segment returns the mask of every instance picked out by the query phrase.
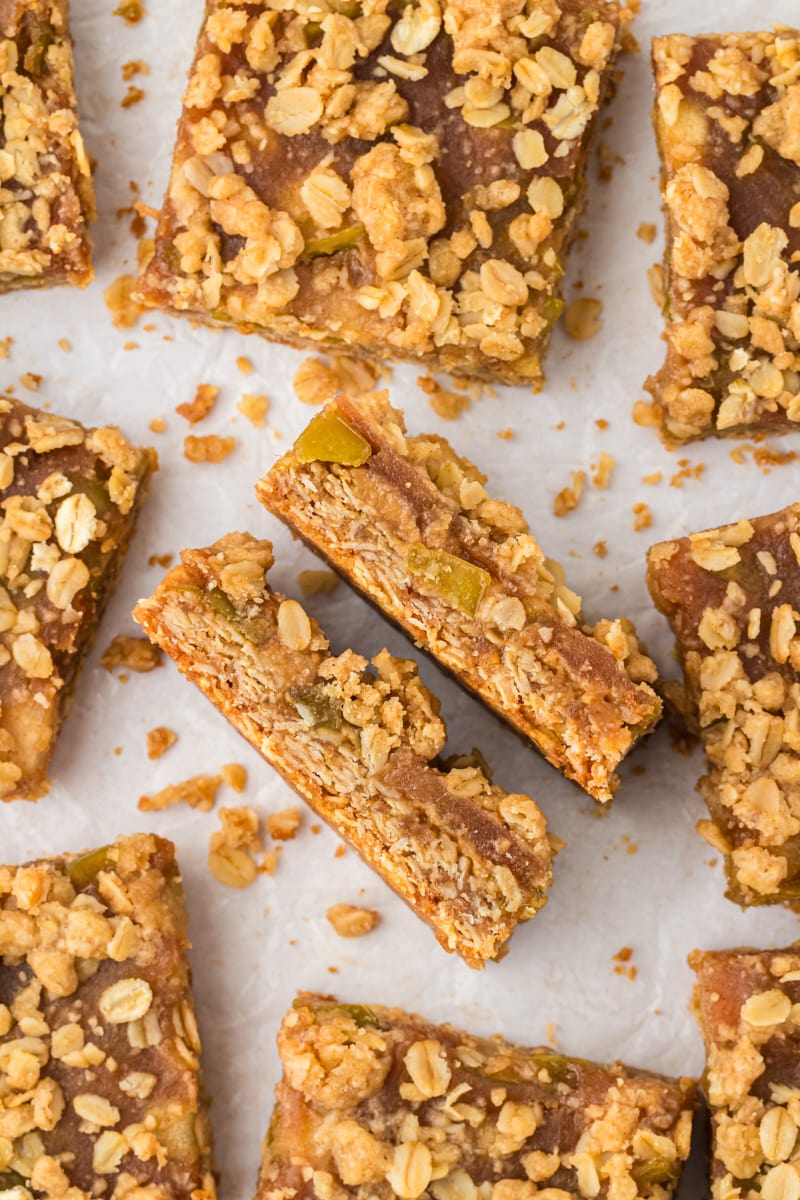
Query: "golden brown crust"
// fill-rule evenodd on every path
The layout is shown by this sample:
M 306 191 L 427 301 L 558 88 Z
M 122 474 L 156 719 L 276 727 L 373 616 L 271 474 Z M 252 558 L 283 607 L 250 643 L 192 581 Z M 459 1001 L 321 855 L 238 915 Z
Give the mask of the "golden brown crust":
M 733 1195 L 758 1195 L 765 1200 L 774 1200 L 795 1194 L 800 1166 L 800 1094 L 797 1065 L 800 1042 L 800 956 L 795 948 L 771 951 L 744 949 L 710 952 L 695 951 L 688 960 L 699 977 L 693 1001 L 707 1050 L 705 1089 L 712 1113 L 714 1149 L 711 1168 L 713 1200 L 728 1200 Z
M 78 126 L 67 0 L 0 0 L 0 95 L 2 106 L 0 169 L 0 292 L 35 286 L 69 283 L 86 286 L 93 277 L 89 223 L 94 217 L 94 192 L 91 169 Z
M 550 882 L 552 853 L 542 813 L 528 796 L 511 795 L 492 785 L 480 769 L 471 765 L 440 772 L 428 763 L 441 752 L 446 738 L 438 703 L 419 680 L 416 665 L 381 652 L 371 663 L 350 651 L 334 657 L 321 630 L 296 601 L 271 592 L 264 576 L 272 562 L 271 545 L 244 534 L 232 534 L 206 550 L 187 550 L 150 599 L 139 602 L 133 616 L 232 723 L 326 821 L 431 925 L 440 943 L 475 967 L 498 956 L 516 926 L 542 908 Z
M 800 114 L 800 87 L 794 67 L 799 33 L 784 26 L 768 32 L 700 36 L 676 35 L 653 39 L 653 56 L 657 93 L 654 118 L 663 164 L 663 188 L 667 218 L 667 358 L 660 372 L 649 381 L 667 442 L 682 442 L 714 434 L 737 435 L 756 430 L 777 433 L 800 429 L 800 205 L 800 146 L 796 131 Z
M 301 995 L 285 1018 L 277 1039 L 285 1074 L 276 1089 L 276 1109 L 265 1141 L 258 1200 L 417 1200 L 420 1196 L 441 1200 L 571 1200 L 580 1197 L 670 1200 L 689 1150 L 694 1090 L 690 1080 L 674 1080 L 618 1065 L 606 1066 L 569 1058 L 548 1048 L 524 1049 L 496 1037 L 480 1039 L 446 1024 L 438 1026 L 396 1009 L 339 1003 L 332 997 Z
M 297 0 L 255 0 L 235 5 L 209 0 L 185 100 L 170 182 L 156 237 L 155 252 L 139 286 L 143 301 L 260 333 L 272 339 L 379 358 L 409 358 L 459 373 L 514 382 L 537 382 L 550 331 L 561 310 L 559 279 L 582 200 L 588 143 L 612 81 L 612 68 L 628 13 L 616 0 L 501 0 L 490 7 L 472 0 L 426 0 L 393 6 L 385 0 L 334 0 L 311 12 Z
M 86 429 L 75 422 L 27 406 L 15 400 L 2 399 L 0 411 L 0 799 L 35 799 L 47 790 L 47 769 L 83 658 L 90 645 L 128 545 L 155 461 L 153 452 L 132 447 L 115 427 Z
M 14 1200 L 30 1200 L 32 1194 L 76 1200 L 105 1195 L 111 1200 L 215 1200 L 209 1133 L 200 1081 L 200 1046 L 191 993 L 186 916 L 181 882 L 171 842 L 149 835 L 133 835 L 85 855 L 43 860 L 18 867 L 0 867 L 0 1189 Z
M 439 436 L 407 436 L 400 411 L 391 408 L 384 392 L 353 401 L 341 396 L 323 411 L 329 417 L 342 417 L 364 442 L 364 457 L 358 466 L 312 460 L 296 449 L 285 455 L 257 485 L 259 499 L 328 560 L 459 679 L 538 747 L 545 757 L 599 801 L 609 801 L 617 782 L 615 768 L 636 741 L 656 724 L 662 707 L 648 683 L 656 678 L 655 666 L 639 647 L 633 627 L 627 620 L 601 621 L 592 630 L 582 622 L 580 598 L 565 585 L 563 568 L 543 555 L 518 508 L 487 496 L 484 475 Z M 436 571 L 445 569 L 463 582 L 467 603 L 436 584 Z
M 671 621 L 684 674 L 687 713 L 702 737 L 711 771 L 698 784 L 714 821 L 708 837 L 725 856 L 730 896 L 742 905 L 785 903 L 796 908 L 800 905 L 800 635 L 800 505 L 793 505 L 779 512 L 654 546 L 649 553 L 648 584 L 655 603 Z

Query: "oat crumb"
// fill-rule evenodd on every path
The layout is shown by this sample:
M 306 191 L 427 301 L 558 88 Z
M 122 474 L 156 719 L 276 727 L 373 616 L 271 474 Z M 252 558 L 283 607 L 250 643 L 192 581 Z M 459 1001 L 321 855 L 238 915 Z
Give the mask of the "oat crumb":
M 120 634 L 115 636 L 102 655 L 100 661 L 102 667 L 109 672 L 120 666 L 138 673 L 146 673 L 162 666 L 163 658 L 161 650 L 146 638 Z
M 132 274 L 122 274 L 113 281 L 104 291 L 104 299 L 112 317 L 112 323 L 118 329 L 122 330 L 132 328 L 136 325 L 139 318 L 145 310 L 139 303 L 134 300 L 132 294 L 135 288 L 136 280 Z
M 165 726 L 159 726 L 147 732 L 147 755 L 149 759 L 154 760 L 160 758 L 177 740 L 177 733 Z
M 113 11 L 113 15 L 122 17 L 126 24 L 132 25 L 141 21 L 146 14 L 142 0 L 123 0 Z
M 72 345 L 68 338 L 60 338 L 57 343 L 59 347 L 63 352 L 68 353 L 72 351 Z
M 666 296 L 664 270 L 661 263 L 655 263 L 647 270 L 647 278 L 650 291 L 653 302 L 662 310 L 664 306 Z
M 237 409 L 257 428 L 263 427 L 266 423 L 266 417 L 269 407 L 269 399 L 264 395 L 244 393 L 237 405 Z
M 340 858 L 346 856 L 346 849 L 343 844 L 339 844 L 336 849 L 334 853 L 334 858 Z
M 341 392 L 357 397 L 373 389 L 382 372 L 379 366 L 343 356 L 333 356 L 330 362 L 317 358 L 308 358 L 303 361 L 294 376 L 293 385 L 297 397 L 301 402 L 313 405 L 322 405 Z
M 378 924 L 379 917 L 377 912 L 364 908 L 352 906 L 348 904 L 340 903 L 329 907 L 326 913 L 326 917 L 337 934 L 344 938 L 354 938 L 366 935 Z
M 120 107 L 126 109 L 140 103 L 145 97 L 145 90 L 133 84 L 129 84 L 127 91 L 120 103 Z
M 610 484 L 613 471 L 616 465 L 616 460 L 608 453 L 602 452 L 599 456 L 596 466 L 592 475 L 592 482 L 597 488 L 606 489 Z
M 605 540 L 599 540 L 592 546 L 593 553 L 600 558 L 605 558 L 608 553 L 608 548 Z
M 638 227 L 636 233 L 637 238 L 648 244 L 652 244 L 656 236 L 656 228 L 655 224 L 642 222 Z
M 274 840 L 286 841 L 294 839 L 301 822 L 300 810 L 293 806 L 269 815 L 266 820 L 267 828 L 270 835 Z
M 222 829 L 212 834 L 210 839 L 208 859 L 209 869 L 216 880 L 226 886 L 240 889 L 248 886 L 254 881 L 259 870 L 253 854 L 261 854 L 262 848 L 258 833 L 258 814 L 249 806 L 221 808 L 219 812 Z
M 596 298 L 584 297 L 578 297 L 568 304 L 564 312 L 563 324 L 565 331 L 570 338 L 580 341 L 587 340 L 596 335 L 602 326 L 601 316 L 603 306 L 602 301 Z
M 223 765 L 220 769 L 219 773 L 225 783 L 234 791 L 240 794 L 244 792 L 247 782 L 247 772 L 245 767 L 239 763 L 229 763 Z
M 560 1043 L 556 1033 L 557 1025 L 555 1021 L 549 1021 L 546 1026 L 546 1039 L 550 1045 L 557 1049 L 560 1047 Z
M 150 74 L 150 68 L 142 59 L 134 59 L 122 64 L 121 69 L 121 75 L 123 82 L 128 82 L 139 74 L 147 76 Z
M 196 436 L 188 435 L 184 440 L 184 458 L 193 463 L 219 463 L 229 456 L 235 448 L 237 440 L 233 437 L 221 437 L 217 435 Z
M 38 390 L 44 376 L 30 372 L 25 372 L 20 377 L 20 384 L 27 390 L 34 391 Z
M 252 374 L 255 369 L 251 361 L 246 356 L 239 356 L 236 360 L 236 365 L 241 374 L 246 375 Z
M 556 495 L 553 507 L 554 514 L 558 517 L 563 517 L 576 508 L 582 495 L 585 479 L 585 472 L 579 470 L 573 473 L 571 486 L 567 486 Z
M 660 470 L 642 477 L 641 482 L 648 485 L 656 485 L 662 481 L 663 477 L 663 474 Z
M 220 775 L 211 776 L 200 774 L 179 783 L 168 785 L 160 791 L 152 795 L 142 795 L 138 802 L 139 810 L 144 812 L 163 811 L 178 803 L 184 803 L 202 812 L 210 811 L 214 804 L 217 792 L 222 782 Z
M 633 505 L 632 510 L 634 516 L 633 527 L 634 531 L 639 532 L 649 528 L 652 524 L 652 514 L 649 507 L 646 503 L 640 502 Z
M 502 440 L 512 440 L 515 436 L 515 432 L 513 428 L 510 427 L 506 429 L 496 431 L 496 436 Z
M 417 382 L 421 390 L 428 396 L 430 405 L 434 412 L 444 420 L 455 420 L 472 406 L 469 396 L 446 390 L 434 379 L 429 375 L 418 377 Z
M 173 560 L 173 555 L 169 553 L 159 555 L 153 554 L 148 557 L 148 566 L 152 567 L 157 566 L 161 567 L 165 569 L 169 567 Z
M 191 402 L 184 402 L 176 406 L 176 413 L 186 419 L 190 425 L 195 425 L 207 417 L 212 410 L 220 391 L 218 387 L 206 383 L 202 383 L 197 386 L 194 398 Z
M 299 572 L 297 578 L 298 585 L 304 596 L 312 596 L 320 594 L 331 594 L 338 586 L 340 581 L 338 576 L 333 571 L 321 569 L 309 569 Z
M 641 427 L 660 427 L 661 421 L 657 407 L 654 403 L 640 400 L 635 403 L 632 411 L 632 415 L 634 423 Z
M 165 419 L 162 417 L 154 417 L 149 423 L 149 428 L 151 432 L 158 434 L 166 432 L 167 426 Z
M 599 418 L 595 420 L 595 424 L 599 431 L 606 431 L 609 427 L 609 421 L 603 418 Z

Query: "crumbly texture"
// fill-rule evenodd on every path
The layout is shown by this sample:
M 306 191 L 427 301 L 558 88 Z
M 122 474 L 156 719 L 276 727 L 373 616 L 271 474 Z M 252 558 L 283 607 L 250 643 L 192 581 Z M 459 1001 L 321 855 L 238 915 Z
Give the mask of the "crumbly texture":
M 654 118 L 663 164 L 662 181 L 667 223 L 666 278 L 667 359 L 659 373 L 648 381 L 666 441 L 676 443 L 716 434 L 741 436 L 759 430 L 771 433 L 800 430 L 800 194 L 800 87 L 796 67 L 800 44 L 797 31 L 777 26 L 774 31 L 697 37 L 677 35 L 654 39 L 653 56 L 657 93 Z
M 447 1025 L 437 1026 L 396 1009 L 340 1003 L 332 997 L 301 995 L 285 1018 L 277 1038 L 284 1074 L 276 1089 L 276 1108 L 264 1145 L 258 1200 L 381 1200 L 431 1198 L 435 1200 L 535 1200 L 571 1200 L 580 1196 L 611 1200 L 672 1197 L 689 1150 L 694 1090 L 690 1080 L 675 1080 L 618 1065 L 607 1066 L 569 1058 L 548 1048 L 521 1048 L 496 1037 L 478 1038 Z
M 655 603 L 671 622 L 685 679 L 685 712 L 702 737 L 711 771 L 698 784 L 713 819 L 712 842 L 725 855 L 730 897 L 743 905 L 785 903 L 800 910 L 800 547 L 800 504 L 777 513 L 653 546 L 649 554 L 648 584 Z
M 191 993 L 186 912 L 173 844 L 151 835 L 135 835 L 84 855 L 44 860 L 18 867 L 0 867 L 0 1192 L 12 1200 L 31 1200 L 32 1194 L 75 1200 L 101 1196 L 116 1200 L 215 1200 L 209 1133 L 199 1071 L 200 1044 Z
M 95 216 L 94 192 L 89 161 L 78 126 L 67 0 L 0 0 L 0 97 L 2 101 L 0 165 L 0 292 L 65 283 L 86 286 L 93 277 L 89 223 Z
M 561 309 L 560 284 L 566 253 L 584 197 L 588 144 L 612 82 L 613 64 L 629 12 L 614 0 L 502 0 L 487 6 L 468 0 L 427 0 L 393 6 L 386 0 L 339 0 L 314 10 L 298 0 L 209 1 L 187 92 L 170 182 L 157 232 L 155 251 L 138 289 L 144 302 L 261 333 L 275 340 L 384 359 L 405 358 L 457 373 L 519 383 L 539 383 L 542 355 Z
M 713 1150 L 711 1169 L 711 1200 L 758 1196 L 766 1200 L 785 1200 L 797 1194 L 800 1165 L 800 1094 L 797 1065 L 800 1048 L 800 956 L 795 949 L 764 951 L 745 949 L 711 952 L 694 951 L 689 960 L 698 977 L 693 1002 L 707 1050 L 704 1088 L 712 1114 Z
M 298 603 L 270 591 L 265 576 L 273 561 L 270 543 L 233 533 L 208 549 L 182 551 L 182 564 L 170 571 L 151 599 L 140 602 L 134 614 L 148 634 L 297 791 L 432 927 L 441 944 L 476 967 L 497 956 L 518 923 L 542 908 L 551 879 L 551 851 L 543 815 L 529 797 L 507 794 L 473 766 L 441 772 L 428 764 L 442 751 L 446 736 L 437 701 L 419 681 L 416 664 L 381 652 L 371 663 L 351 651 L 333 656 L 324 634 Z
M 563 567 L 544 556 L 518 508 L 488 496 L 485 476 L 438 435 L 407 436 L 401 412 L 390 407 L 384 392 L 354 402 L 342 396 L 324 410 L 325 426 L 314 422 L 257 486 L 258 498 L 500 715 L 535 744 L 545 757 L 599 801 L 609 801 L 617 782 L 615 771 L 624 754 L 658 721 L 662 706 L 649 684 L 657 678 L 654 664 L 642 651 L 629 620 L 603 620 L 590 629 L 582 619 L 580 598 L 566 585 Z M 360 465 L 321 460 L 327 449 L 330 457 L 355 457 Z M 351 456 L 349 438 L 361 450 Z
M 83 658 L 91 643 L 132 534 L 149 474 L 156 462 L 152 452 L 132 447 L 116 428 L 85 429 L 76 423 L 4 398 L 0 402 L 0 702 L 0 799 L 35 799 L 48 789 L 47 769 Z

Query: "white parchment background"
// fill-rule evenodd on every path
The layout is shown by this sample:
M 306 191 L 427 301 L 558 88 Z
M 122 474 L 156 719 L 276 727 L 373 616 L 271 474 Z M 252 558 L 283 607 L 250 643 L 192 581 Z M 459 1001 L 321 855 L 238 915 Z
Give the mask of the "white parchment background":
M 129 610 L 162 576 L 147 559 L 245 528 L 276 543 L 273 585 L 297 596 L 296 573 L 315 562 L 254 500 L 252 484 L 311 416 L 290 388 L 299 354 L 230 332 L 216 333 L 155 313 L 155 331 L 115 331 L 102 297 L 107 284 L 135 263 L 135 242 L 116 210 L 130 203 L 133 179 L 148 202 L 158 205 L 166 181 L 180 99 L 202 10 L 201 0 L 149 0 L 147 18 L 133 28 L 112 15 L 115 0 L 73 0 L 78 88 L 84 134 L 98 166 L 97 279 L 87 291 L 18 294 L 0 299 L 0 335 L 15 338 L 10 357 L 0 363 L 0 389 L 16 384 L 23 371 L 44 375 L 37 400 L 89 424 L 116 422 L 136 441 L 156 443 L 162 463 L 119 587 L 84 673 L 53 764 L 54 788 L 38 805 L 0 805 L 0 862 L 103 844 L 119 832 L 151 829 L 176 841 L 188 893 L 196 989 L 224 1200 L 251 1197 L 278 1064 L 273 1039 L 280 1018 L 298 988 L 334 990 L 347 999 L 392 1003 L 530 1044 L 545 1040 L 550 1021 L 563 1048 L 581 1056 L 623 1060 L 673 1073 L 699 1073 L 703 1051 L 687 1007 L 691 983 L 685 955 L 694 947 L 782 944 L 798 936 L 798 919 L 780 911 L 741 912 L 724 898 L 721 867 L 693 829 L 704 808 L 693 790 L 703 760 L 676 755 L 663 728 L 631 760 L 612 810 L 598 818 L 590 802 L 426 659 L 421 674 L 442 700 L 453 750 L 480 745 L 506 789 L 530 791 L 567 844 L 546 911 L 516 933 L 507 959 L 477 974 L 439 949 L 430 933 L 352 853 L 335 859 L 337 840 L 327 829 L 313 836 L 307 811 L 301 834 L 283 850 L 278 871 L 240 894 L 221 887 L 207 872 L 207 843 L 218 819 L 180 807 L 164 814 L 139 814 L 138 796 L 229 761 L 243 761 L 250 775 L 245 797 L 222 792 L 218 803 L 252 803 L 263 815 L 294 802 L 288 788 L 170 666 L 122 684 L 98 667 L 99 652 L 116 632 L 135 632 Z M 630 418 L 644 378 L 662 359 L 661 320 L 644 274 L 661 249 L 636 239 L 639 222 L 660 223 L 656 156 L 650 126 L 649 40 L 653 33 L 752 28 L 798 16 L 794 0 L 645 0 L 635 29 L 644 53 L 628 57 L 606 140 L 622 158 L 610 183 L 594 182 L 584 223 L 590 237 L 575 246 L 567 286 L 604 300 L 602 333 L 579 345 L 557 332 L 549 357 L 547 389 L 539 396 L 502 389 L 453 424 L 439 421 L 416 386 L 414 369 L 396 369 L 392 392 L 413 431 L 439 430 L 488 472 L 494 493 L 522 505 L 547 552 L 562 558 L 590 616 L 630 614 L 664 668 L 670 670 L 670 637 L 645 593 L 644 554 L 651 541 L 779 507 L 798 498 L 798 466 L 782 466 L 767 476 L 752 463 L 735 465 L 727 442 L 694 447 L 683 456 L 706 467 L 702 480 L 669 487 L 679 459 Z M 333 595 L 308 602 L 337 648 L 413 654 L 411 646 L 343 584 Z M 217 409 L 195 432 L 236 435 L 237 452 L 223 465 L 189 465 L 181 455 L 186 423 L 173 412 L 203 381 L 221 387 Z M 560 521 L 552 513 L 553 496 L 603 449 L 618 459 L 610 490 L 589 489 L 578 510 Z M 365 904 L 380 911 L 380 928 L 361 941 L 340 941 L 325 920 L 326 907 L 338 901 Z M 145 101 L 124 111 L 120 64 L 138 57 L 150 65 Z M 256 432 L 234 407 L 243 391 L 270 396 L 269 427 Z M 144 734 L 158 723 L 176 728 L 180 741 L 159 762 L 147 761 Z M 645 533 L 632 532 L 632 504 L 649 502 L 655 522 Z M 612 955 L 632 946 L 636 981 L 615 974 Z M 683 1195 L 698 1200 L 706 1193 L 701 1170 L 687 1180 Z M 168 433 L 154 438 L 147 423 L 165 415 Z M 234 362 L 244 354 L 256 371 L 243 379 Z M 605 561 L 590 552 L 599 537 L 609 542 Z M 647 487 L 641 477 L 663 471 L 662 484 Z M 516 432 L 511 442 L 494 435 L 509 426 Z

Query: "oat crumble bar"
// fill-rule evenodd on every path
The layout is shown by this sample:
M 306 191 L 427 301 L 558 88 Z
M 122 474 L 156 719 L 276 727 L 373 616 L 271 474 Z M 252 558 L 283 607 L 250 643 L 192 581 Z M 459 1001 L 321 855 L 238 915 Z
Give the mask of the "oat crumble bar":
M 323 633 L 298 602 L 270 591 L 265 576 L 273 561 L 271 544 L 244 534 L 231 534 L 207 549 L 182 551 L 182 563 L 169 572 L 152 597 L 139 603 L 133 614 L 147 632 L 311 807 L 381 875 L 424 921 L 428 922 L 442 945 L 476 967 L 499 955 L 517 924 L 531 917 L 544 905 L 551 878 L 552 851 L 543 815 L 528 796 L 506 794 L 474 766 L 440 770 L 429 764 L 442 750 L 446 737 L 437 701 L 419 680 L 416 664 L 381 652 L 371 663 L 351 651 L 334 656 Z
M 264 1145 L 257 1200 L 419 1200 L 570 1200 L 581 1196 L 609 1200 L 670 1200 L 689 1152 L 695 1090 L 690 1080 L 675 1080 L 616 1064 L 607 1066 L 567 1057 L 548 1048 L 521 1048 L 498 1037 L 478 1038 L 447 1025 L 435 1025 L 394 1008 L 340 1003 L 330 996 L 301 995 L 285 1018 L 277 1039 L 284 1073 L 277 1087 L 274 1115 Z
M 667 223 L 666 278 L 667 358 L 660 372 L 648 381 L 667 442 L 679 443 L 714 434 L 800 431 L 800 165 L 800 34 L 784 25 L 772 31 L 691 37 L 681 34 L 653 39 L 653 57 L 657 91 L 654 119 L 663 165 L 662 183 Z
M 43 860 L 17 867 L 0 867 L 0 1194 L 8 1200 L 32 1200 L 32 1194 L 74 1200 L 105 1196 L 112 1200 L 215 1200 L 209 1134 L 199 1068 L 200 1044 L 192 999 L 183 890 L 172 843 L 143 833 L 87 853 Z
M 800 955 L 795 947 L 785 950 L 763 951 L 748 949 L 707 952 L 695 951 L 688 960 L 698 976 L 693 1002 L 708 1054 L 703 1086 L 712 1112 L 713 1150 L 711 1169 L 711 1200 L 731 1200 L 735 1197 L 759 1197 L 763 1200 L 792 1200 L 800 1195 L 800 1089 L 798 1085 L 798 1058 L 800 1054 Z
M 132 447 L 115 427 L 86 429 L 74 422 L 5 398 L 0 400 L 0 800 L 35 799 L 48 791 L 47 770 L 84 656 L 91 644 L 132 535 L 155 458 L 153 452 Z
M 156 235 L 155 252 L 138 288 L 141 301 L 294 344 L 382 359 L 405 358 L 456 373 L 515 383 L 541 383 L 543 353 L 562 307 L 559 282 L 584 195 L 589 142 L 613 81 L 613 65 L 630 12 L 615 0 L 429 0 L 393 5 L 387 0 L 236 0 L 209 0 L 185 99 L 171 178 Z
M 563 567 L 544 556 L 518 508 L 487 496 L 485 476 L 438 435 L 407 436 L 402 416 L 381 392 L 355 402 L 341 395 L 317 416 L 291 449 L 257 485 L 258 498 L 486 703 L 537 746 L 545 757 L 599 801 L 609 801 L 617 784 L 616 767 L 635 742 L 656 724 L 662 708 L 649 683 L 656 679 L 655 665 L 640 649 L 631 622 L 603 620 L 590 629 L 583 623 L 580 598 L 565 585 Z
M 655 545 L 649 552 L 648 582 L 655 604 L 671 621 L 685 680 L 684 707 L 690 722 L 701 734 L 711 771 L 697 784 L 713 818 L 708 839 L 725 855 L 730 897 L 743 906 L 781 902 L 800 910 L 800 626 L 800 504 L 777 513 Z
M 89 225 L 95 215 L 94 191 L 89 161 L 78 126 L 77 103 L 74 90 L 72 50 L 68 24 L 68 0 L 0 0 L 0 95 L 2 102 L 0 127 L 0 293 L 30 287 L 69 283 L 84 287 L 93 279 Z

